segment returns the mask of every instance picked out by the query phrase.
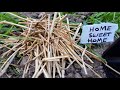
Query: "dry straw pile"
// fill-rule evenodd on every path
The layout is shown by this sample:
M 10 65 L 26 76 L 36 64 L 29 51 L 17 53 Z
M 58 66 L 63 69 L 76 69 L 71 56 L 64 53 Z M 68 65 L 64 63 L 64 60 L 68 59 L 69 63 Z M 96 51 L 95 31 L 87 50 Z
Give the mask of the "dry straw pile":
M 16 24 L 11 22 L 3 21 L 1 21 L 0 24 L 7 24 L 14 25 L 22 29 L 22 32 L 20 32 L 19 36 L 15 38 L 12 38 L 10 37 L 6 39 L 0 39 L 6 42 L 4 44 L 2 47 L 2 48 L 6 48 L 5 47 L 9 50 L 2 54 L 2 57 L 4 57 L 8 56 L 7 60 L 1 65 L 0 70 L 0 76 L 2 76 L 6 71 L 14 59 L 17 54 L 24 56 L 23 57 L 28 56 L 27 61 L 24 65 L 24 71 L 22 76 L 23 78 L 27 77 L 27 73 L 29 72 L 31 64 L 35 65 L 34 66 L 34 72 L 32 76 L 32 78 L 37 78 L 42 74 L 44 74 L 44 77 L 47 78 L 55 78 L 57 74 L 60 78 L 64 78 L 66 69 L 67 69 L 75 62 L 81 66 L 84 70 L 85 74 L 87 74 L 87 72 L 86 68 L 88 68 L 96 75 L 100 78 L 102 77 L 92 69 L 93 67 L 86 62 L 94 63 L 92 59 L 97 60 L 102 62 L 107 66 L 119 74 L 119 72 L 118 72 L 106 64 L 108 63 L 102 60 L 97 56 L 90 52 L 86 50 L 88 48 L 86 47 L 84 48 L 76 44 L 80 41 L 80 33 L 79 31 L 82 25 L 82 23 L 81 23 L 77 26 L 78 25 L 73 25 L 69 23 L 69 18 L 68 20 L 67 15 L 61 16 L 61 14 L 57 12 L 54 13 L 54 16 L 52 20 L 51 21 L 51 16 L 48 14 L 46 14 L 42 15 L 40 19 L 25 18 L 21 17 L 9 12 L 6 12 L 9 14 L 17 18 L 23 21 L 18 23 L 20 24 Z M 12 48 L 8 47 L 9 44 L 12 44 L 13 46 Z M 63 20 L 66 20 L 67 23 L 63 23 Z

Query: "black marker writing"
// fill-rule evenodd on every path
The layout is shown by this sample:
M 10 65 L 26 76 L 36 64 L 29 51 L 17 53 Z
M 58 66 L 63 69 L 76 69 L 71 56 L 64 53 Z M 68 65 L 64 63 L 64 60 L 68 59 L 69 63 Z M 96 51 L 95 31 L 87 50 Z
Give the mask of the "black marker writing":
M 94 37 L 103 37 L 110 36 L 111 33 L 112 35 L 112 32 L 106 32 L 104 33 L 89 33 L 89 38 Z
M 100 43 L 105 42 L 106 42 L 107 38 L 102 38 L 94 39 L 90 38 L 89 40 L 88 38 L 88 43 L 91 42 L 89 43 L 97 42 L 95 43 L 102 42 Z
M 112 26 L 101 26 L 100 28 L 96 27 L 98 28 L 91 27 L 90 30 L 90 32 L 99 31 L 103 31 L 103 30 L 107 31 L 111 31 L 110 30 Z

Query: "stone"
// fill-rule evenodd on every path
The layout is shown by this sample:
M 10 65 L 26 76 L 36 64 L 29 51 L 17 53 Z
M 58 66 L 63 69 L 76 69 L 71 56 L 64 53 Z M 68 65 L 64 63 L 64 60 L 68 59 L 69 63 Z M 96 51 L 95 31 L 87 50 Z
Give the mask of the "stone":
M 73 73 L 69 73 L 66 77 L 67 78 L 74 78 L 74 77 Z
M 75 76 L 75 78 L 82 78 L 82 76 L 78 73 L 76 73 Z
M 20 66 L 25 65 L 26 61 L 27 63 L 28 57 L 29 56 L 24 56 L 22 60 L 21 61 Z
M 76 63 L 74 63 L 74 67 L 77 69 L 80 69 L 81 68 L 80 65 L 79 65 Z
M 82 70 L 81 68 L 81 72 L 80 72 L 83 78 L 86 78 L 95 76 L 93 72 L 89 69 L 87 67 L 87 73 L 89 74 L 86 75 L 83 68 Z
M 102 69 L 103 69 L 103 66 L 100 66 L 97 68 Z
M 76 72 L 75 71 L 75 69 L 72 64 L 67 70 L 66 68 L 66 73 Z
M 84 19 L 86 17 L 83 15 L 81 15 L 81 19 Z

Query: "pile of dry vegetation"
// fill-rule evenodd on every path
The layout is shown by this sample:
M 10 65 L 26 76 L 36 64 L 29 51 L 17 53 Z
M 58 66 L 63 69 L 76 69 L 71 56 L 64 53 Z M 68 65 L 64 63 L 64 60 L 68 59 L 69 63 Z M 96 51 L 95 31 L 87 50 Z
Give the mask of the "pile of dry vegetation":
M 22 30 L 17 36 L 13 33 L 12 37 L 4 38 L 0 39 L 0 40 L 4 42 L 4 44 L 2 44 L 1 48 L 7 48 L 7 52 L 2 53 L 2 58 L 7 57 L 8 57 L 7 60 L 3 61 L 0 67 L 0 76 L 2 76 L 6 71 L 11 63 L 17 55 L 21 55 L 22 57 L 26 57 L 27 55 L 27 61 L 24 65 L 24 71 L 22 77 L 25 78 L 29 72 L 31 65 L 34 65 L 34 72 L 32 76 L 30 77 L 35 78 L 37 78 L 43 74 L 45 78 L 55 78 L 58 74 L 60 78 L 64 78 L 65 73 L 66 69 L 70 67 L 74 62 L 77 62 L 84 71 L 86 75 L 87 73 L 86 67 L 87 68 L 89 68 L 94 74 L 100 78 L 102 77 L 92 69 L 93 67 L 86 62 L 93 63 L 93 59 L 97 60 L 103 63 L 108 67 L 115 71 L 116 73 L 120 74 L 120 73 L 115 70 L 108 65 L 107 66 L 107 62 L 103 60 L 94 54 L 90 52 L 87 50 L 87 46 L 84 48 L 78 45 L 77 43 L 79 43 L 80 39 L 80 29 L 82 25 L 82 22 L 78 25 L 70 24 L 68 17 L 67 19 L 67 14 L 62 16 L 61 15 L 60 13 L 56 12 L 55 11 L 54 16 L 52 20 L 50 14 L 46 14 L 42 15 L 40 19 L 24 18 L 16 15 L 12 13 L 6 12 L 9 14 L 21 20 L 22 21 L 18 23 L 20 24 L 11 23 L 13 22 L 4 21 L 0 22 L 0 24 L 9 24 L 14 25 L 17 27 L 21 28 Z M 67 23 L 64 23 L 63 20 L 66 20 Z M 17 38 L 12 38 L 15 37 Z

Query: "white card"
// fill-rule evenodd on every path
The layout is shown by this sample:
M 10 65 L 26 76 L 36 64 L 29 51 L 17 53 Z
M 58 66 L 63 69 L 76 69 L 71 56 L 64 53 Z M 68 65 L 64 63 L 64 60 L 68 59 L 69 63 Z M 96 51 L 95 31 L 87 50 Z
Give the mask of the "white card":
M 87 25 L 84 25 L 82 28 L 81 40 L 80 42 L 81 44 L 92 43 L 100 43 L 109 42 L 113 42 L 114 40 L 115 31 L 118 29 L 118 24 L 110 23 L 103 23 L 99 24 Z

